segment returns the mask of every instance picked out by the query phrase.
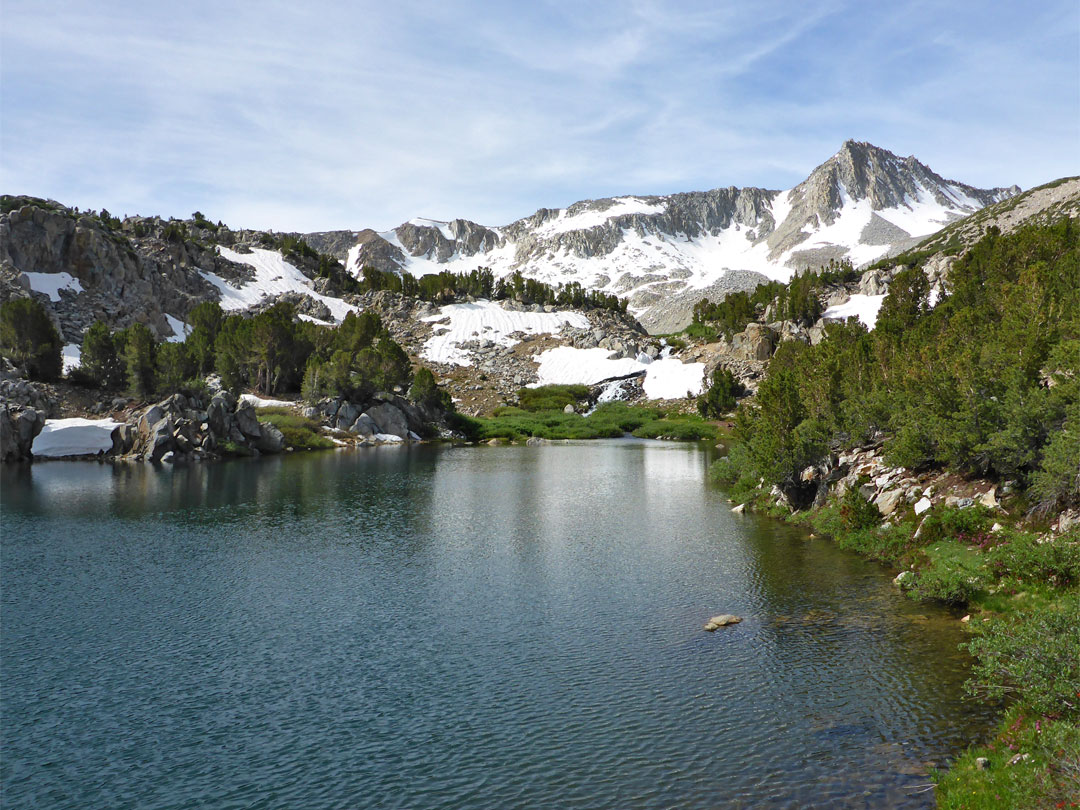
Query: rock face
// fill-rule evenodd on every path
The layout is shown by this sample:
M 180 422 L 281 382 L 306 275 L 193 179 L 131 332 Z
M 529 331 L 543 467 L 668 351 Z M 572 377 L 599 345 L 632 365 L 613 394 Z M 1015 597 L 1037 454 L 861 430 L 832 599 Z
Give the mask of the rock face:
M 219 299 L 219 290 L 202 276 L 201 270 L 213 272 L 229 280 L 248 276 L 249 269 L 223 259 L 215 250 L 195 240 L 165 239 L 167 224 L 158 219 L 131 218 L 117 228 L 95 216 L 77 213 L 56 203 L 17 197 L 15 207 L 0 216 L 0 277 L 21 286 L 23 295 L 28 294 L 30 283 L 25 273 L 67 273 L 77 281 L 53 295 L 35 294 L 55 316 L 65 343 L 78 343 L 85 329 L 98 318 L 117 328 L 139 321 L 145 323 L 162 339 L 173 334 L 165 313 L 181 319 L 196 302 Z
M 43 429 L 45 422 L 45 413 L 30 407 L 5 405 L 0 410 L 0 462 L 13 462 L 28 461 L 32 459 L 32 447 L 34 439 Z
M 378 433 L 396 436 L 403 439 L 408 438 L 409 430 L 408 418 L 401 408 L 397 407 L 393 402 L 383 402 L 365 411 L 365 415 L 375 424 Z
M 487 265 L 500 277 L 515 272 L 555 285 L 573 282 L 629 298 L 632 311 L 654 333 L 676 331 L 688 324 L 693 304 L 705 296 L 716 301 L 735 288 L 744 289 L 766 277 L 786 281 L 794 271 L 850 256 L 852 248 L 875 248 L 871 260 L 903 250 L 947 223 L 1020 192 L 1017 187 L 982 190 L 942 178 L 913 157 L 902 158 L 870 144 L 850 141 L 790 191 L 732 187 L 662 196 L 639 196 L 580 201 L 562 209 L 541 208 L 529 217 L 495 229 L 460 219 L 449 222 L 415 219 L 391 231 L 332 232 L 306 235 L 309 242 L 339 257 L 355 275 L 366 265 L 393 272 L 418 271 L 432 262 L 459 273 Z M 907 232 L 913 209 L 933 223 L 924 233 Z M 828 230 L 843 219 L 843 233 Z

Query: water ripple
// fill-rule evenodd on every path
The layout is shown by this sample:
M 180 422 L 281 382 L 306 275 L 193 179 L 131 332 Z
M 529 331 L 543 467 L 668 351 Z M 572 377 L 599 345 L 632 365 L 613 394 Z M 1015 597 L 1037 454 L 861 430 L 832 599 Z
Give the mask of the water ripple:
M 960 700 L 966 670 L 956 618 L 907 603 L 890 587 L 888 573 L 780 524 L 733 516 L 719 495 L 699 484 L 708 455 L 685 446 L 613 442 L 579 446 L 331 454 L 163 471 L 52 464 L 3 481 L 0 774 L 5 808 L 534 808 L 677 808 L 931 807 L 934 795 L 914 788 L 988 725 L 987 712 Z M 714 612 L 737 612 L 745 622 L 710 635 L 699 628 Z

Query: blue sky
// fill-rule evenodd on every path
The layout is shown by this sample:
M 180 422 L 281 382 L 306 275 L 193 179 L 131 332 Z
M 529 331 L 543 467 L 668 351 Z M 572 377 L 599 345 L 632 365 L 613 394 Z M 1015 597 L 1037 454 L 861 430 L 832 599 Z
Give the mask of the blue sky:
M 413 216 L 464 217 L 494 226 L 584 198 L 697 190 L 729 185 L 786 188 L 798 182 L 850 137 L 917 157 L 942 175 L 978 186 L 1035 185 L 1080 170 L 1080 8 L 1074 0 L 1039 2 L 653 2 L 630 0 L 611 2 L 234 2 L 138 3 L 1 0 L 0 22 L 0 191 L 51 197 L 67 204 L 125 214 L 189 215 L 194 209 L 234 226 L 298 230 L 394 226 Z

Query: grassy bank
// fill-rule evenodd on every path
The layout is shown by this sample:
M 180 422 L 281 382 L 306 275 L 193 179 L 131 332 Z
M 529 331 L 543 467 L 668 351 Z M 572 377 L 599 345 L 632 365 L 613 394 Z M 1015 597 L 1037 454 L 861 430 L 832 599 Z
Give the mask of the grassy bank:
M 284 434 L 286 447 L 290 447 L 294 449 L 329 449 L 335 446 L 331 440 L 321 434 L 321 426 L 318 421 L 304 417 L 293 409 L 282 407 L 268 407 L 257 410 L 259 419 L 269 422 Z
M 641 438 L 658 438 L 691 441 L 700 440 L 715 440 L 719 435 L 717 425 L 696 415 L 678 414 L 661 408 L 648 406 L 632 406 L 621 402 L 603 403 L 587 415 L 564 411 L 565 404 L 576 404 L 558 397 L 547 396 L 523 400 L 520 406 L 498 408 L 492 417 L 471 419 L 473 435 L 479 440 L 504 439 L 516 442 L 533 436 L 547 439 L 583 439 L 616 438 L 628 433 Z

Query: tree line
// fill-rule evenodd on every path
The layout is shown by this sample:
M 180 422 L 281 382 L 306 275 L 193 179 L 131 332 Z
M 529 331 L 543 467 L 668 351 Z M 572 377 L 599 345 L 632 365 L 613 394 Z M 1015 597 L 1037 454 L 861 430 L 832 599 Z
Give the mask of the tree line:
M 68 375 L 72 383 L 107 391 L 125 391 L 143 398 L 199 386 L 204 375 L 218 373 L 227 389 L 253 388 L 266 395 L 299 392 L 311 402 L 326 396 L 341 396 L 361 401 L 380 391 L 390 391 L 414 383 L 422 400 L 445 407 L 450 403 L 423 367 L 414 374 L 408 356 L 387 330 L 378 315 L 371 312 L 349 313 L 339 326 L 325 326 L 298 319 L 293 305 L 283 301 L 251 317 L 226 314 L 216 302 L 203 302 L 192 309 L 187 316 L 189 332 L 181 342 L 158 342 L 149 328 L 140 322 L 116 331 L 99 320 L 86 331 L 81 347 L 81 364 Z M 9 301 L 0 308 L 0 351 L 33 379 L 52 382 L 60 378 L 62 367 L 62 342 L 44 307 L 32 298 Z
M 728 338 L 762 316 L 770 304 L 774 307 L 773 320 L 790 320 L 808 327 L 820 318 L 824 309 L 820 301 L 820 294 L 827 286 L 856 280 L 860 274 L 847 262 L 832 261 L 815 271 L 807 271 L 796 276 L 788 283 L 770 282 L 760 285 L 751 292 L 741 291 L 727 295 L 722 301 L 716 302 L 703 299 L 694 306 L 691 326 L 687 330 L 691 335 L 712 339 L 722 335 Z
M 855 320 L 826 325 L 826 338 L 814 347 L 798 341 L 783 342 L 771 360 L 754 403 L 739 407 L 736 425 L 739 444 L 733 449 L 722 475 L 751 488 L 761 479 L 785 487 L 797 487 L 799 472 L 832 450 L 857 446 L 884 432 L 886 456 L 891 463 L 915 469 L 944 468 L 1030 486 L 1034 507 L 1048 510 L 1080 499 L 1080 243 L 1076 223 L 1066 217 L 1051 225 L 1030 225 L 1005 236 L 993 227 L 951 268 L 942 299 L 931 308 L 928 279 L 920 267 L 905 268 L 894 277 L 872 333 Z

